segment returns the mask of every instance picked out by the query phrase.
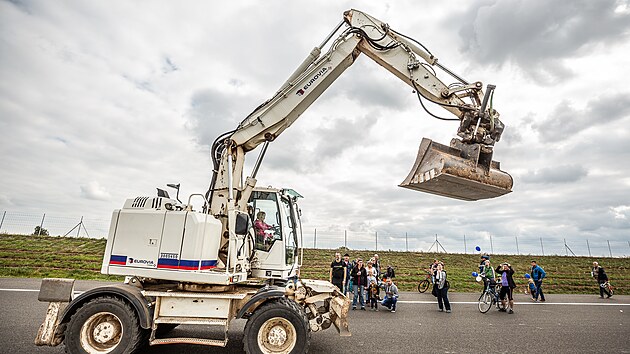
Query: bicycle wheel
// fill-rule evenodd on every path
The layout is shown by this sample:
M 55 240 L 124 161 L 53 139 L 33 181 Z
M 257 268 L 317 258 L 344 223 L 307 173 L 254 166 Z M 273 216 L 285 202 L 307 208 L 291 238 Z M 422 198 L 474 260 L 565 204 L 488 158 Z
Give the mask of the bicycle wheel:
M 426 292 L 430 285 L 428 280 L 426 279 L 425 279 L 419 283 L 417 287 L 417 288 L 420 293 L 422 293 Z
M 480 297 L 478 303 L 478 308 L 481 313 L 485 313 L 489 311 L 489 310 L 492 306 L 492 299 L 493 301 L 492 295 L 488 292 L 484 292 Z

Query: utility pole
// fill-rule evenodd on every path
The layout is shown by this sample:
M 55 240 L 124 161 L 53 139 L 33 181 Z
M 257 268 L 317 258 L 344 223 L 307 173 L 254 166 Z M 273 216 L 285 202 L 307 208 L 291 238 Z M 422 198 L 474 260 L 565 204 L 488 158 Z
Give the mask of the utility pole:
M 344 248 L 347 248 L 347 230 L 344 230 Z
M 38 231 L 38 236 L 40 236 L 42 231 L 44 221 L 45 217 L 45 213 L 44 213 L 41 221 L 39 230 Z
M 375 251 L 378 251 L 378 233 L 379 232 L 375 231 Z
M 6 210 L 5 212 L 4 210 L 2 218 L 0 222 L 0 230 L 1 230 L 6 214 Z M 629 241 L 629 245 L 630 247 L 630 243 Z
M 490 233 L 489 238 L 490 236 L 491 251 L 491 253 L 494 254 L 493 247 L 492 237 Z
M 316 249 L 316 243 L 317 231 L 315 227 L 314 232 L 314 244 L 313 248 Z
M 540 237 L 540 241 L 541 245 L 542 256 L 544 256 L 544 250 L 543 243 L 543 239 L 544 238 Z
M 516 242 L 517 255 L 520 255 L 519 247 L 518 242 L 518 236 L 515 236 Z
M 408 243 L 408 235 L 406 231 L 405 233 L 405 237 L 406 247 L 406 251 L 409 252 Z M 629 244 L 630 246 L 630 243 Z
M 589 257 L 591 257 L 591 252 L 589 242 L 587 238 L 586 240 L 587 246 Z

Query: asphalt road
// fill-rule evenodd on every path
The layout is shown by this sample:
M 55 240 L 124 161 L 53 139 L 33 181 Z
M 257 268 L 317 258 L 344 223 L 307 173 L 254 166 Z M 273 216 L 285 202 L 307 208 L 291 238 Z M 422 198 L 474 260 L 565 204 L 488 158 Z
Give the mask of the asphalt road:
M 312 334 L 310 353 L 349 353 L 366 352 L 389 353 L 505 353 L 630 353 L 630 296 L 615 296 L 610 299 L 601 299 L 596 295 L 548 295 L 546 303 L 532 303 L 526 295 L 516 294 L 515 314 L 500 313 L 493 309 L 483 315 L 476 309 L 476 294 L 449 294 L 453 310 L 450 314 L 438 312 L 435 299 L 431 294 L 402 293 L 397 312 L 351 311 L 349 320 L 352 337 L 339 337 L 334 329 Z M 37 353 L 56 354 L 64 352 L 63 345 L 56 347 L 37 347 L 33 343 L 37 330 L 45 315 L 47 304 L 37 302 L 40 279 L 0 279 L 0 353 Z M 192 345 L 163 345 L 149 348 L 145 353 L 238 353 L 242 351 L 244 320 L 236 320 L 231 323 L 228 345 L 225 349 Z M 103 283 L 77 281 L 76 290 L 83 291 Z M 179 328 L 174 331 L 186 332 Z

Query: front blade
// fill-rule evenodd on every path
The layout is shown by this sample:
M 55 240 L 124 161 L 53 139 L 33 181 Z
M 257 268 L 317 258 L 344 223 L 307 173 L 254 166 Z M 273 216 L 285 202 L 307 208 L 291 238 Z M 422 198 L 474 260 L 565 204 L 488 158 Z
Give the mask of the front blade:
M 511 192 L 513 181 L 509 174 L 500 170 L 498 162 L 489 160 L 486 167 L 480 162 L 479 147 L 473 147 L 465 152 L 457 147 L 463 144 L 452 143 L 450 147 L 434 142 L 423 137 L 414 166 L 408 176 L 400 185 L 402 187 L 456 199 L 471 201 L 497 197 Z

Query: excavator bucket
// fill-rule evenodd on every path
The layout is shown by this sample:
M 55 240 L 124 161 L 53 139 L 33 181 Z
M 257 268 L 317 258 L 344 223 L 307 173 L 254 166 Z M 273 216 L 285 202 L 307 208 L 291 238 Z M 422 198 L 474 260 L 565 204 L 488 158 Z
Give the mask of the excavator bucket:
M 400 185 L 402 187 L 452 198 L 471 201 L 497 197 L 511 192 L 513 181 L 509 174 L 500 170 L 499 162 L 492 160 L 492 151 L 484 152 L 484 147 L 478 144 L 465 144 L 455 138 L 451 142 L 451 146 L 446 146 L 423 137 L 414 166 L 408 176 Z

